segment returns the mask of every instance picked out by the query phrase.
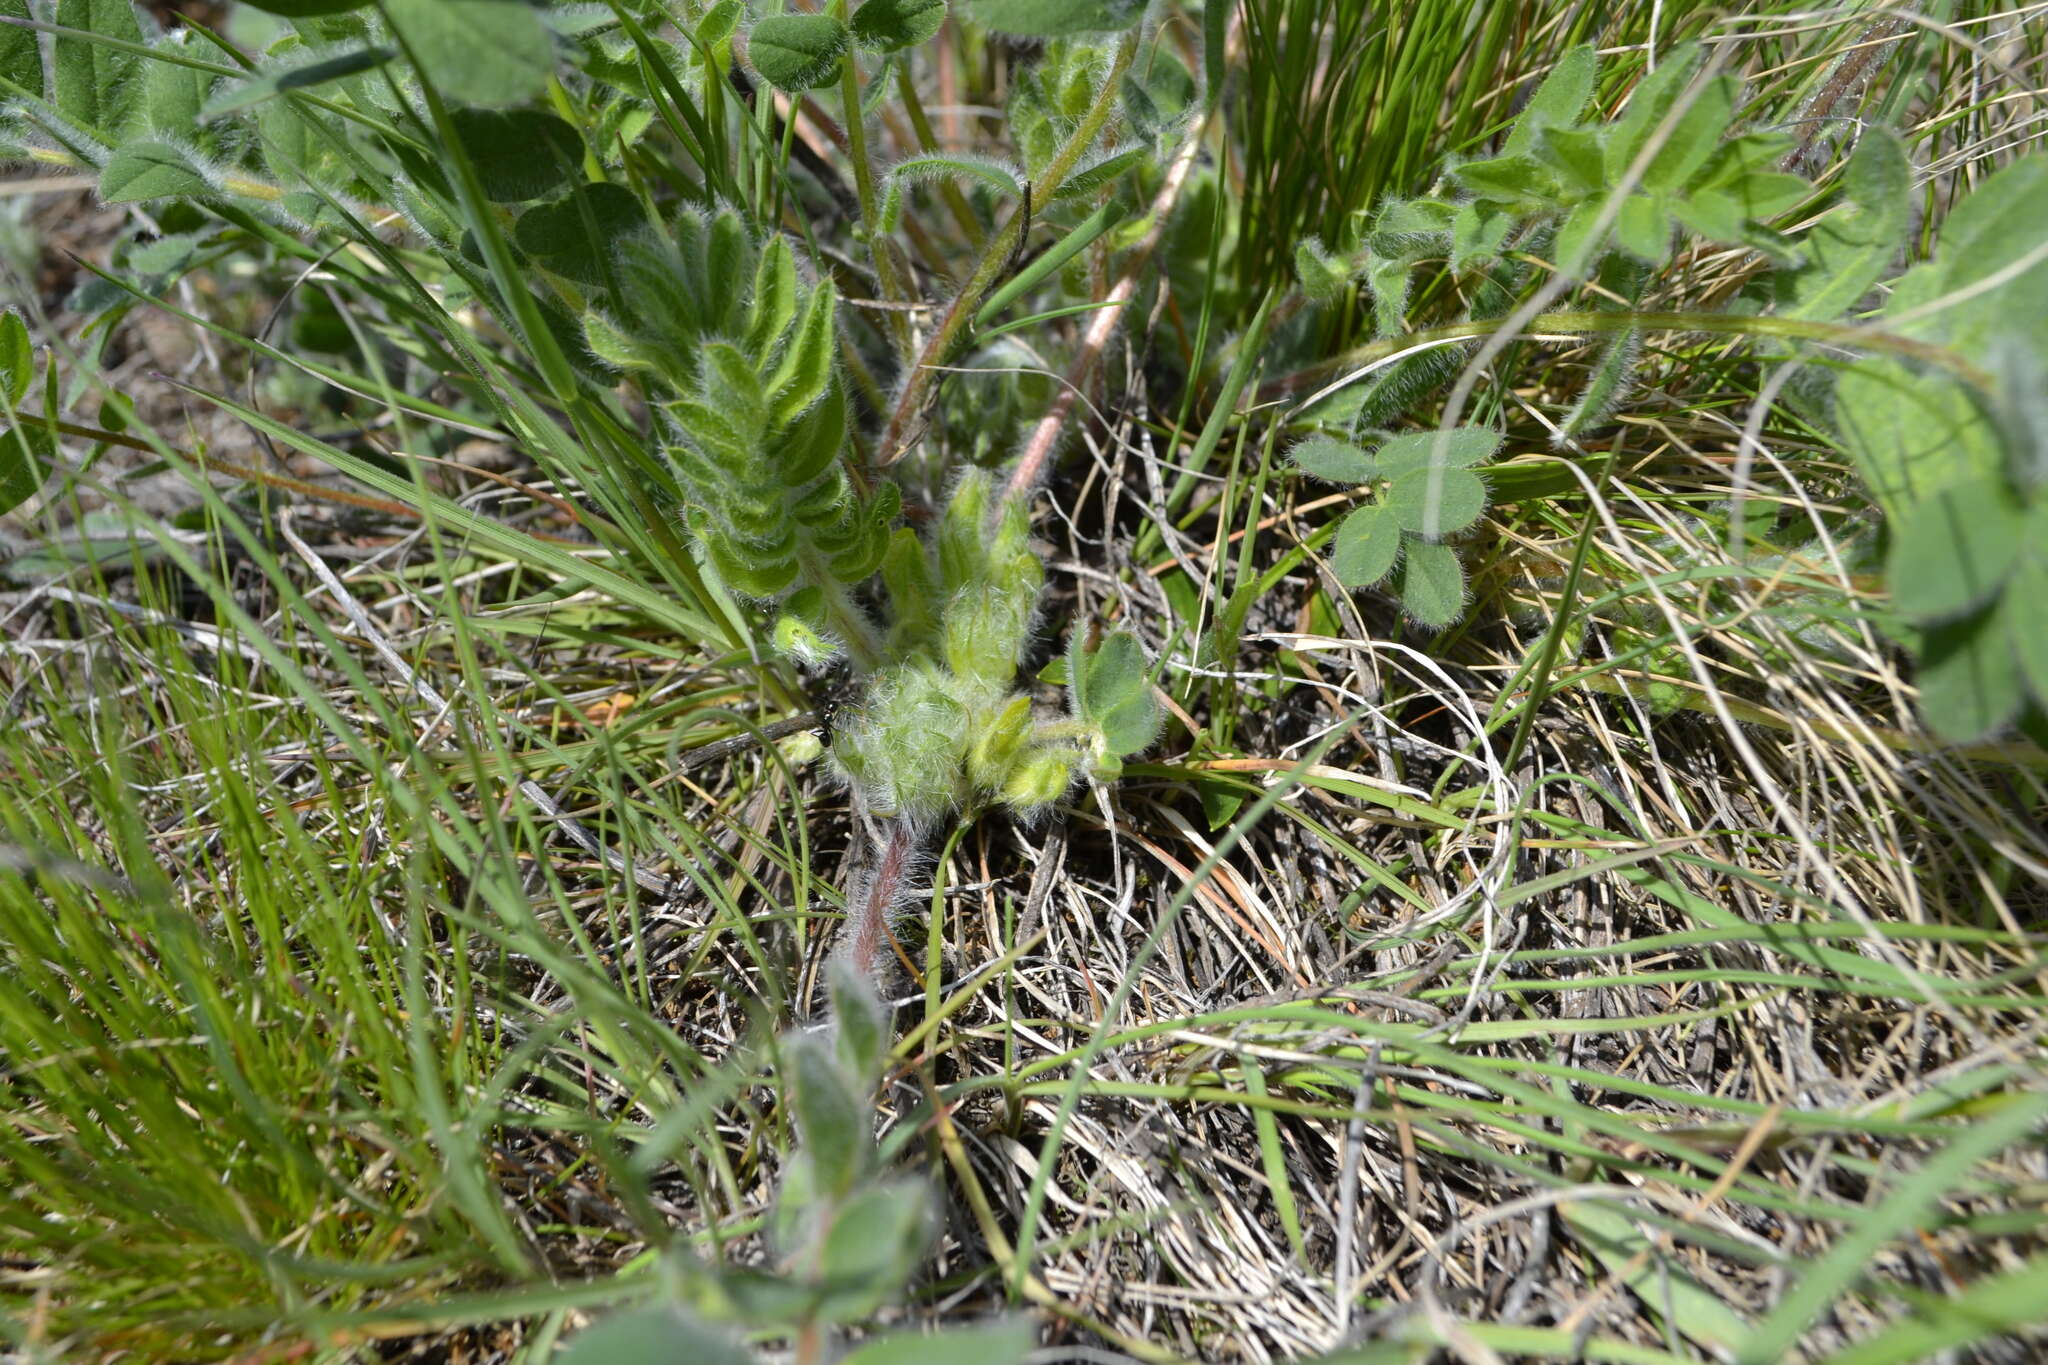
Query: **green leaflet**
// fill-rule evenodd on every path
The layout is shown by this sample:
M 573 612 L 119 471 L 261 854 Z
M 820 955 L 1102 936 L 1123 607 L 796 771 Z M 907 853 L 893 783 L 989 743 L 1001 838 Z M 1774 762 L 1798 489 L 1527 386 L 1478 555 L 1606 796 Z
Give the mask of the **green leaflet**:
M 849 26 L 853 39 L 866 50 L 887 53 L 921 45 L 936 34 L 946 16 L 945 0 L 865 0 L 854 13 Z
M 784 14 L 760 20 L 748 36 L 747 59 L 762 78 L 778 89 L 793 93 L 831 85 L 838 80 L 842 59 L 850 44 L 849 29 L 837 19 L 824 14 Z
M 555 64 L 555 41 L 537 9 L 518 0 L 384 0 L 385 11 L 424 72 L 444 97 L 461 105 L 502 106 L 515 104 L 541 92 Z
M 57 26 L 77 32 L 56 34 L 52 40 L 51 94 L 58 114 L 110 143 L 116 140 L 141 94 L 141 83 L 135 77 L 139 56 L 95 41 L 95 35 L 139 45 L 144 37 L 129 0 L 58 0 L 53 17 Z

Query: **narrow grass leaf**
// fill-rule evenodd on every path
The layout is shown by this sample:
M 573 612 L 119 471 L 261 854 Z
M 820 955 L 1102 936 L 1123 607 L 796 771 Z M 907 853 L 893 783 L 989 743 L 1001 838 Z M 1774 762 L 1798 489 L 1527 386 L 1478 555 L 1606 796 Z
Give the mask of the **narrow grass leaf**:
M 2020 1095 L 2008 1107 L 1976 1122 L 1917 1170 L 1905 1175 L 1885 1200 L 1867 1211 L 1818 1261 L 1809 1264 L 1768 1317 L 1745 1339 L 1736 1355 L 1737 1365 L 1772 1365 L 1788 1357 L 1810 1324 L 1835 1300 L 1850 1291 L 1887 1244 L 1923 1225 L 1944 1197 L 1969 1178 L 1979 1164 L 2036 1131 L 2048 1114 L 2048 1095 Z

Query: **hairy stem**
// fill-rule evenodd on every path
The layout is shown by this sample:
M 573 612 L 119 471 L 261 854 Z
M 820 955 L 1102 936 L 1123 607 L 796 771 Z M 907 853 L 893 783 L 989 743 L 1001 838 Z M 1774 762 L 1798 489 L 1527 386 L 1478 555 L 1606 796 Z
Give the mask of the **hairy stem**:
M 889 941 L 890 912 L 903 899 L 917 856 L 920 839 L 915 827 L 903 819 L 885 821 L 871 867 L 850 899 L 846 917 L 832 955 L 856 970 L 863 978 L 878 982 L 883 975 Z

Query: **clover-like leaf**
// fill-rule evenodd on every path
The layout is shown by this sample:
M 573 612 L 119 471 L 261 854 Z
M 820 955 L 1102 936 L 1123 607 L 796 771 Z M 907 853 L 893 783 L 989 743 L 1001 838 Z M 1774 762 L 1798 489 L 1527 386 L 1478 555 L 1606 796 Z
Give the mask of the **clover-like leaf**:
M 1353 485 L 1363 484 L 1376 478 L 1379 472 L 1374 459 L 1363 450 L 1350 443 L 1327 437 L 1315 437 L 1296 445 L 1289 453 L 1289 459 L 1304 472 L 1313 477 L 1334 483 Z
M 2024 509 L 2001 479 L 1978 478 L 1961 481 L 1907 508 L 1895 526 L 1886 570 L 1896 608 L 1915 622 L 1939 622 L 1967 615 L 1995 598 L 2023 549 Z
M 936 34 L 946 18 L 945 0 L 866 0 L 852 16 L 849 27 L 854 40 L 868 50 L 886 53 L 921 45 Z
M 1455 622 L 1463 612 L 1465 600 L 1465 577 L 1456 552 L 1446 545 L 1411 538 L 1406 544 L 1398 579 L 1398 594 L 1405 611 L 1420 624 L 1435 629 L 1441 629 Z
M 1556 180 L 1550 169 L 1534 156 L 1522 154 L 1464 163 L 1453 170 L 1452 177 L 1481 200 L 1510 204 L 1548 199 L 1556 193 Z
M 1383 504 L 1368 504 L 1352 511 L 1339 526 L 1330 559 L 1331 570 L 1341 584 L 1353 588 L 1370 587 L 1384 580 L 1393 569 L 1399 557 L 1403 538 L 1399 519 Z
M 555 41 L 537 8 L 520 0 L 384 0 L 384 12 L 408 45 L 423 74 L 448 100 L 467 105 L 505 106 L 519 103 L 543 90 L 555 64 Z
M 1622 204 L 1615 226 L 1617 242 L 1631 254 L 1653 266 L 1661 265 L 1669 258 L 1673 225 L 1672 216 L 1659 200 L 1648 195 L 1636 194 L 1628 197 Z
M 841 21 L 827 14 L 787 14 L 761 19 L 748 35 L 747 60 L 762 77 L 778 89 L 792 93 L 829 86 L 839 78 L 841 64 L 850 42 L 849 30 Z

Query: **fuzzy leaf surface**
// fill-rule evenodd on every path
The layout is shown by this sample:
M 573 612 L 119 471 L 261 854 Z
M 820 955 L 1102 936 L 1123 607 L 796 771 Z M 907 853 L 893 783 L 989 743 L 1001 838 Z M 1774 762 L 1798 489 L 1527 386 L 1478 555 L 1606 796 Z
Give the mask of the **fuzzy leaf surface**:
M 696 1365 L 749 1365 L 752 1356 L 722 1334 L 672 1304 L 616 1313 L 573 1335 L 552 1358 L 557 1365 L 670 1365 L 686 1359 Z
M 854 40 L 868 50 L 886 53 L 918 46 L 932 38 L 943 24 L 946 14 L 945 0 L 867 0 L 853 15 L 849 26 Z
M 784 14 L 760 20 L 748 37 L 747 60 L 762 77 L 778 89 L 794 93 L 827 86 L 838 80 L 841 62 L 851 39 L 845 24 L 827 14 Z
M 1335 538 L 1330 561 L 1332 571 L 1341 584 L 1353 588 L 1370 587 L 1382 581 L 1392 572 L 1401 552 L 1402 538 L 1400 520 L 1383 504 L 1368 504 L 1352 511 L 1341 524 Z
M 143 139 L 125 145 L 110 158 L 101 172 L 101 195 L 108 203 L 129 203 L 165 198 L 210 194 L 211 188 L 182 148 L 156 139 Z
M 1339 484 L 1357 485 L 1367 483 L 1378 476 L 1379 470 L 1372 456 L 1353 444 L 1328 437 L 1315 437 L 1298 444 L 1289 453 L 1290 460 L 1304 472 L 1316 478 Z
M 1433 629 L 1441 629 L 1454 623 L 1463 612 L 1465 597 L 1464 574 L 1456 552 L 1446 545 L 1412 539 L 1407 542 L 1398 580 L 1398 592 L 1404 610 L 1419 623 Z
M 1467 469 L 1454 467 L 1422 468 L 1407 472 L 1390 481 L 1385 507 L 1404 530 L 1433 538 L 1465 529 L 1479 519 L 1487 505 L 1486 489 L 1479 477 Z
M 1502 435 L 1486 428 L 1460 427 L 1447 432 L 1429 431 L 1404 434 L 1382 444 L 1374 455 L 1379 472 L 1389 478 L 1436 463 L 1455 468 L 1467 468 L 1490 459 L 1503 443 Z

